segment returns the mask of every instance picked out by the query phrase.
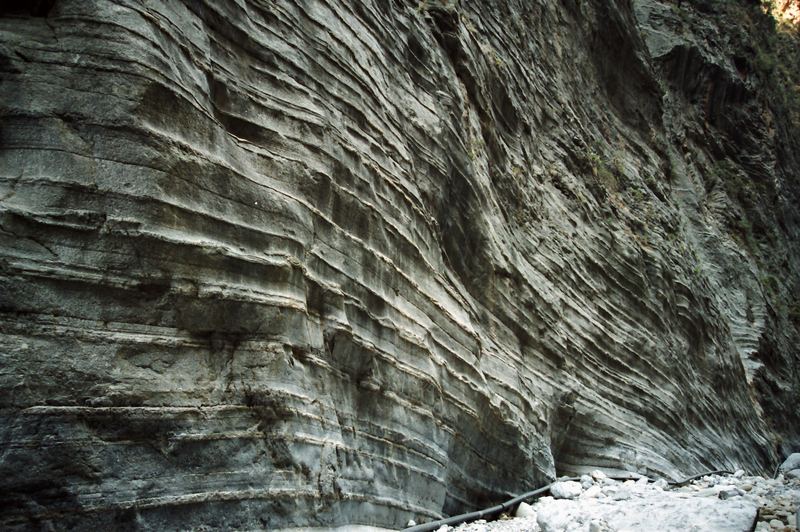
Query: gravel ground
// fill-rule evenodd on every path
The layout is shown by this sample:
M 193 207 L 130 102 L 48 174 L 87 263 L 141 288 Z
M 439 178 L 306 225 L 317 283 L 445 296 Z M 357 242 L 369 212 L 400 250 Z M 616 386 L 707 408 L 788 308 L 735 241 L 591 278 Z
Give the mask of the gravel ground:
M 556 483 L 551 489 L 552 496 L 542 497 L 532 505 L 521 505 L 516 517 L 506 516 L 494 522 L 479 521 L 455 527 L 441 527 L 439 532 L 587 532 L 658 531 L 703 532 L 750 532 L 754 519 L 758 516 L 756 532 L 797 531 L 797 513 L 800 502 L 800 480 L 781 474 L 775 479 L 745 475 L 742 470 L 733 475 L 710 475 L 680 487 L 669 487 L 665 481 L 649 482 L 645 479 L 614 482 L 600 471 L 593 471 L 591 475 L 583 475 L 580 482 L 569 481 Z

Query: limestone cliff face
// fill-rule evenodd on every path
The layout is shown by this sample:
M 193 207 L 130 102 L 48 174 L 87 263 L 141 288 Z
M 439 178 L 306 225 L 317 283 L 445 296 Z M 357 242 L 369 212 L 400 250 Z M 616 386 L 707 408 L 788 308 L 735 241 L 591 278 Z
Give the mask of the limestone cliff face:
M 3 528 L 42 526 L 268 528 L 362 524 L 393 526 L 470 509 L 589 465 L 674 476 L 722 466 L 761 471 L 776 463 L 776 438 L 797 443 L 798 243 L 797 130 L 769 96 L 767 81 L 754 74 L 753 27 L 731 40 L 734 13 L 693 2 L 607 0 L 451 2 L 382 0 L 174 1 L 53 0 L 8 3 L 0 20 L 0 479 Z

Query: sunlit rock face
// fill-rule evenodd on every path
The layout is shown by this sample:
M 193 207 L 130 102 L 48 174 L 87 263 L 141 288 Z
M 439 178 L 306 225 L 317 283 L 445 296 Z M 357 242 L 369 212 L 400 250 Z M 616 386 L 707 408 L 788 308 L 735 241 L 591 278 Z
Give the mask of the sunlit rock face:
M 694 22 L 658 2 L 597 1 L 213 1 L 159 2 L 61 0 L 8 4 L 0 21 L 0 419 L 1 527 L 268 528 L 362 524 L 396 527 L 481 506 L 590 465 L 674 477 L 723 466 L 762 471 L 778 461 L 773 436 L 793 441 L 791 361 L 799 342 L 788 303 L 797 292 L 797 159 L 791 159 L 786 130 L 751 82 L 737 81 L 722 49 L 704 50 L 688 29 Z M 735 174 L 761 179 L 749 203 L 709 181 L 710 169 L 728 156 Z M 752 249 L 730 229 L 731 219 L 752 219 L 756 211 L 771 237 Z M 743 104 L 758 112 L 740 121 L 727 118 Z M 700 13 L 710 31 L 725 32 Z
M 770 9 L 774 17 L 780 21 L 797 25 L 800 24 L 800 0 L 778 0 L 771 3 Z

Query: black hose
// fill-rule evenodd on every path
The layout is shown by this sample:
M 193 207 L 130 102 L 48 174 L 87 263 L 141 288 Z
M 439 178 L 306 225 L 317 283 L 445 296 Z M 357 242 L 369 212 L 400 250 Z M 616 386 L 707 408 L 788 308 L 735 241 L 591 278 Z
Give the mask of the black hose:
M 710 475 L 718 475 L 725 474 L 730 475 L 734 473 L 727 470 L 716 470 L 692 476 L 680 481 L 674 481 L 668 482 L 669 485 L 678 487 L 683 486 L 689 483 L 694 480 Z
M 403 532 L 432 532 L 445 525 L 453 526 L 480 519 L 491 518 L 513 508 L 521 503 L 548 492 L 555 481 L 544 487 L 525 493 L 500 504 L 486 509 L 454 516 L 418 525 L 404 529 Z M 696 479 L 713 474 L 733 474 L 728 470 L 717 470 L 696 475 L 683 480 L 667 482 L 672 486 L 682 486 Z M 636 480 L 647 477 L 639 476 L 614 476 L 609 478 L 617 481 Z M 560 479 L 556 481 L 579 481 L 581 477 L 569 477 Z
M 493 517 L 514 506 L 528 499 L 547 492 L 553 483 L 543 487 L 521 495 L 500 504 L 487 509 L 458 515 L 443 519 L 406 528 L 403 532 L 431 532 L 445 525 L 452 526 L 488 517 Z M 561 480 L 579 480 L 576 476 Z

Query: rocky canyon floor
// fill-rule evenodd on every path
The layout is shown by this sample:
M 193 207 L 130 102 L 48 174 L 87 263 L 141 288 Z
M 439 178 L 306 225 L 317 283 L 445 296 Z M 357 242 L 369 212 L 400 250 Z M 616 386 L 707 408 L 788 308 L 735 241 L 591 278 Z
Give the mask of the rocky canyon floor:
M 800 500 L 800 478 L 781 475 L 774 479 L 745 475 L 742 470 L 733 475 L 710 475 L 679 487 L 671 487 L 663 480 L 652 482 L 643 476 L 638 480 L 616 481 L 596 470 L 590 475 L 583 475 L 580 482 L 572 481 L 556 482 L 551 489 L 551 496 L 539 498 L 533 505 L 522 504 L 515 517 L 503 516 L 498 520 L 489 522 L 481 520 L 454 527 L 442 526 L 438 532 L 601 532 L 644 531 L 740 532 L 797 531 L 797 513 Z

